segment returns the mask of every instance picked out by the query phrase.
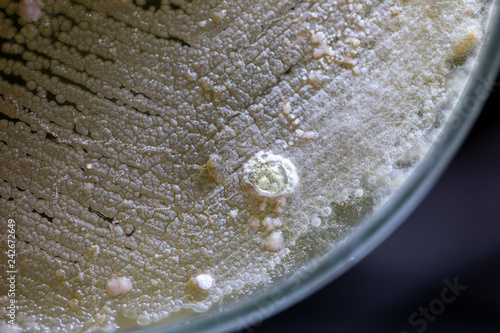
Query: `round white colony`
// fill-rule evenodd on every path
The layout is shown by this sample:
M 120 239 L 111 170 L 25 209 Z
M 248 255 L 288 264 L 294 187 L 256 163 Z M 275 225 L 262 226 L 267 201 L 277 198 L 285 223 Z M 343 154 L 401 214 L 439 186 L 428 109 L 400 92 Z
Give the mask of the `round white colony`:
M 285 195 L 293 193 L 299 181 L 299 177 L 297 173 L 295 165 L 288 159 L 279 155 L 276 155 L 270 152 L 260 151 L 251 158 L 244 166 L 244 181 L 252 186 L 259 196 L 274 197 Z

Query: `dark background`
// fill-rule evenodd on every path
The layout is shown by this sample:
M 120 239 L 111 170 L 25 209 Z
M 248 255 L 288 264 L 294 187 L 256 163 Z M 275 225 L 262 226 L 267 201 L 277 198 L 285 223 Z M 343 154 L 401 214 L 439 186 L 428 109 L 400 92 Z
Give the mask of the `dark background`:
M 436 185 L 414 212 L 390 237 L 353 268 L 342 276 L 300 303 L 254 327 L 248 328 L 247 332 L 264 333 L 295 332 L 429 332 L 470 332 L 474 333 L 491 332 L 500 332 L 500 111 L 500 76 L 495 87 L 471 133 Z M 442 291 L 447 287 L 444 280 L 468 287 L 448 304 L 440 302 Z M 429 311 L 429 320 L 418 313 L 420 308 L 428 308 L 432 303 L 436 316 Z M 413 324 L 408 321 L 412 313 L 416 313 Z M 454 296 L 445 292 L 444 297 Z

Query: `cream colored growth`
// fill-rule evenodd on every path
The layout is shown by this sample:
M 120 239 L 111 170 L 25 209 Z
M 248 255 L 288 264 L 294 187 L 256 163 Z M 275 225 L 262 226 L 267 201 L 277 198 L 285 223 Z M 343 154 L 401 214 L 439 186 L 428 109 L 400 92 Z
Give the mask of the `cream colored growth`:
M 424 154 L 449 113 L 441 105 L 452 105 L 467 77 L 468 58 L 483 39 L 482 1 L 388 0 L 311 1 L 225 0 L 162 1 L 161 7 L 150 6 L 150 1 L 122 1 L 4 0 L 0 2 L 0 182 L 0 221 L 16 220 L 18 326 L 24 331 L 111 331 L 132 321 L 144 325 L 178 316 L 186 309 L 202 311 L 218 307 L 224 299 L 236 300 L 270 284 L 284 272 L 293 272 L 316 252 L 336 245 L 351 233 L 357 224 L 341 213 L 362 208 L 369 213 L 398 187 Z M 0 270 L 6 271 L 6 242 L 1 238 Z M 8 297 L 0 299 L 0 318 L 4 318 Z

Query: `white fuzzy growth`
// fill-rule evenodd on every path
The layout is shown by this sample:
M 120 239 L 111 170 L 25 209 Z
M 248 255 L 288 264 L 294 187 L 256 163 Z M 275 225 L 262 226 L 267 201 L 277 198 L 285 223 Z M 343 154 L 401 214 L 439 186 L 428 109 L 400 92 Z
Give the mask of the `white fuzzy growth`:
M 20 5 L 19 9 L 20 13 L 20 16 L 26 20 L 26 21 L 31 22 L 37 21 L 41 18 L 42 14 L 42 8 L 43 4 L 41 1 L 37 0 L 24 0 Z
M 206 274 L 201 274 L 194 278 L 195 283 L 197 284 L 200 289 L 207 290 L 211 288 L 213 284 L 213 279 L 210 275 Z
M 126 277 L 120 277 L 116 278 L 111 278 L 108 282 L 106 286 L 106 291 L 114 297 L 115 297 L 128 293 L 132 288 L 132 283 L 130 279 Z
M 310 37 L 311 42 L 317 44 L 322 44 L 324 42 L 325 38 L 325 34 L 323 32 L 320 32 L 316 33 L 312 33 Z
M 317 59 L 318 58 L 322 57 L 324 55 L 328 55 L 330 56 L 334 54 L 332 49 L 326 44 L 325 39 L 325 34 L 322 32 L 317 32 L 319 33 L 315 33 L 311 34 L 310 38 L 311 42 L 315 44 L 320 44 L 314 49 L 313 54 L 313 58 Z
M 271 231 L 282 226 L 282 223 L 280 219 L 278 218 L 273 218 L 267 217 L 263 219 L 262 224 L 266 231 Z
M 268 251 L 278 251 L 283 248 L 284 239 L 281 233 L 282 232 L 278 232 L 274 231 L 276 232 L 271 233 L 266 242 L 266 247 Z
M 331 56 L 334 55 L 333 51 L 329 46 L 324 43 L 320 45 L 313 51 L 313 58 L 317 59 L 325 55 Z

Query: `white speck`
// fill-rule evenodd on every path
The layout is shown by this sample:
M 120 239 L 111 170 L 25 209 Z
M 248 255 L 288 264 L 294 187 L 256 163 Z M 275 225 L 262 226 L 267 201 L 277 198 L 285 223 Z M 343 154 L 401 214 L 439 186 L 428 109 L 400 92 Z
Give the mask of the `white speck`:
M 267 205 L 267 204 L 266 202 L 262 202 L 259 206 L 259 210 L 261 211 L 264 211 L 266 209 Z
M 229 213 L 229 216 L 233 218 L 236 218 L 238 215 L 239 210 L 237 209 L 233 210 L 232 209 Z
M 300 138 L 301 137 L 304 135 L 304 131 L 300 130 L 301 129 L 296 129 L 295 131 L 295 135 Z
M 119 277 L 117 278 L 111 278 L 107 283 L 106 287 L 106 291 L 114 297 L 116 297 L 124 294 L 129 292 L 132 288 L 132 283 L 130 279 L 126 277 Z
M 278 250 L 282 249 L 284 241 L 283 237 L 281 233 L 282 232 L 276 232 L 276 231 L 271 233 L 266 242 L 266 247 L 268 251 L 278 251 Z
M 200 289 L 207 290 L 211 288 L 213 283 L 213 279 L 210 275 L 206 274 L 201 274 L 194 278 L 195 283 L 197 284 Z
M 291 112 L 291 106 L 289 102 L 287 102 L 283 104 L 282 110 L 283 114 L 287 115 L 288 114 Z
M 94 166 L 90 163 L 89 163 L 86 165 L 87 169 L 92 169 L 93 167 Z
M 357 189 L 354 194 L 355 194 L 356 197 L 362 197 L 364 193 L 365 192 L 361 189 Z

